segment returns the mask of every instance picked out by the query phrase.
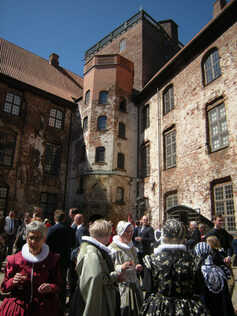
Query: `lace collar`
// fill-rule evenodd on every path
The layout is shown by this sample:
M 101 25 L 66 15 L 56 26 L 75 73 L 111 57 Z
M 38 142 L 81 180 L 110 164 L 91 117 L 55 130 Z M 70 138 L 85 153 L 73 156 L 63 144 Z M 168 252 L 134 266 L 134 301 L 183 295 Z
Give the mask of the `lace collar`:
M 93 244 L 101 249 L 105 251 L 109 254 L 111 253 L 109 252 L 111 252 L 109 248 L 108 248 L 104 245 L 95 239 L 89 236 L 83 236 L 82 239 L 84 241 L 88 241 L 88 242 Z
M 41 262 L 45 259 L 46 259 L 49 253 L 49 249 L 48 245 L 44 244 L 43 245 L 41 251 L 38 255 L 34 255 L 29 252 L 29 248 L 27 243 L 23 245 L 22 250 L 22 255 L 25 260 L 32 263 L 36 263 Z
M 179 250 L 186 251 L 186 246 L 182 244 L 161 244 L 163 245 L 159 245 L 156 249 L 155 247 L 154 252 L 155 254 L 160 253 L 165 250 L 171 251 L 175 251 Z
M 131 241 L 127 244 L 122 242 L 119 240 L 119 236 L 117 235 L 116 234 L 113 238 L 113 241 L 119 248 L 127 250 L 133 248 L 134 246 L 132 241 Z

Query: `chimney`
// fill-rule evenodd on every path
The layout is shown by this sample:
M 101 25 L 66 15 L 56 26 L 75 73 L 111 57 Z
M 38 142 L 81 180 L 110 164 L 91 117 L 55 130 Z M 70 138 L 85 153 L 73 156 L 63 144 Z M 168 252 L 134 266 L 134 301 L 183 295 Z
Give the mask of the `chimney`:
M 57 54 L 53 53 L 49 56 L 49 64 L 54 66 L 57 67 L 59 66 L 59 60 L 58 62 L 59 56 Z
M 213 4 L 213 18 L 215 18 L 221 11 L 225 6 L 226 4 L 226 0 L 216 0 Z
M 159 23 L 168 34 L 170 37 L 171 38 L 176 42 L 178 42 L 178 25 L 171 19 L 167 20 L 159 21 Z

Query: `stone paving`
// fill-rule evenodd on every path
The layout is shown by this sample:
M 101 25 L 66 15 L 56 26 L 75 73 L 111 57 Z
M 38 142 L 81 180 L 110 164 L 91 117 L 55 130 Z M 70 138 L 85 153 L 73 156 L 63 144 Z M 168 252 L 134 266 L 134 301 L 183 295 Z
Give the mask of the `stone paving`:
M 233 293 L 232 300 L 234 307 L 234 308 L 237 312 L 237 267 L 233 267 L 233 270 L 235 278 L 235 288 Z M 0 272 L 0 284 L 2 283 L 4 276 L 3 269 L 5 268 L 2 268 Z M 0 293 L 0 306 L 2 302 L 5 296 L 5 295 L 1 293 L 1 290 Z M 68 313 L 64 314 L 67 315 L 67 314 Z

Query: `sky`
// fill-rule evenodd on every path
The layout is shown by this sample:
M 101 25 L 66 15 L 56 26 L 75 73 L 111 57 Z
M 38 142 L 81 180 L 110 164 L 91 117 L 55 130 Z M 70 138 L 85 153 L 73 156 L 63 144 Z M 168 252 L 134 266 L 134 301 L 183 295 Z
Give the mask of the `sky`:
M 116 0 L 17 0 L 0 0 L 0 37 L 47 60 L 52 53 L 59 55 L 59 62 L 61 66 L 83 77 L 84 55 L 85 51 L 87 50 L 111 32 L 142 9 L 158 22 L 164 20 L 171 19 L 178 25 L 179 41 L 185 45 L 212 19 L 213 5 L 214 0 Z

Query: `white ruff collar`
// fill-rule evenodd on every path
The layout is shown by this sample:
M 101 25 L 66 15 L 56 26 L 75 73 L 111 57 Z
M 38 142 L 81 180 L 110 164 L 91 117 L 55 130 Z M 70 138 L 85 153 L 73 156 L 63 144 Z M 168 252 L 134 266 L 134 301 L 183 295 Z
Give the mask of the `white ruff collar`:
M 101 249 L 105 251 L 109 254 L 111 253 L 109 252 L 111 252 L 109 248 L 108 248 L 97 240 L 89 236 L 83 236 L 82 239 L 83 241 L 87 241 L 95 245 Z
M 126 250 L 130 249 L 134 247 L 133 242 L 131 241 L 127 244 L 122 242 L 119 240 L 119 236 L 118 235 L 114 235 L 116 236 L 113 236 L 113 242 L 119 247 Z
M 29 252 L 29 248 L 27 243 L 23 245 L 22 250 L 22 255 L 25 260 L 32 263 L 36 263 L 41 262 L 45 259 L 46 259 L 49 253 L 49 249 L 48 245 L 44 244 L 43 245 L 41 251 L 38 255 L 34 255 Z
M 154 252 L 155 254 L 160 253 L 164 250 L 168 250 L 172 251 L 175 250 L 179 250 L 186 251 L 186 246 L 181 244 L 161 244 L 163 245 L 159 245 L 156 249 L 155 247 Z

